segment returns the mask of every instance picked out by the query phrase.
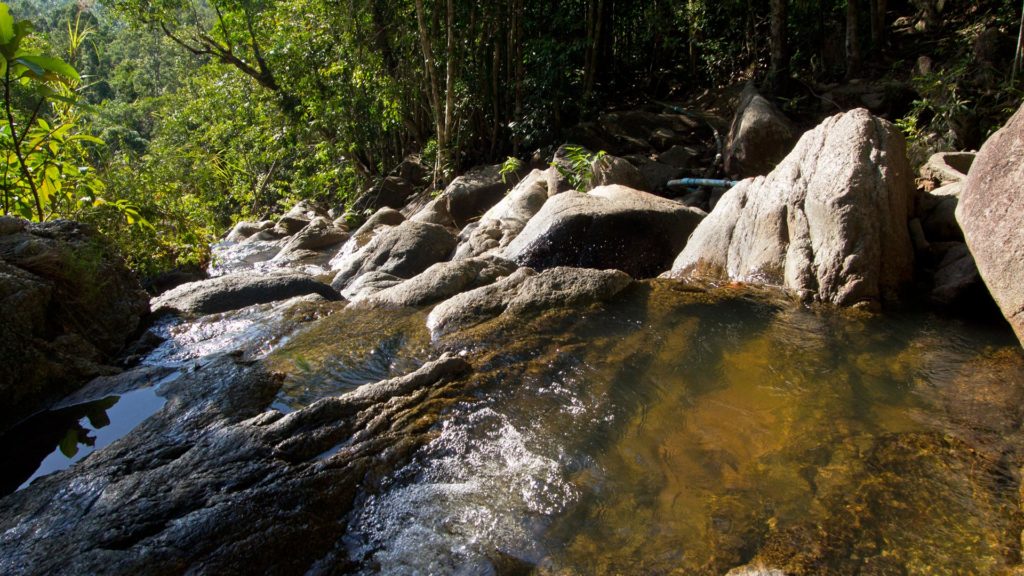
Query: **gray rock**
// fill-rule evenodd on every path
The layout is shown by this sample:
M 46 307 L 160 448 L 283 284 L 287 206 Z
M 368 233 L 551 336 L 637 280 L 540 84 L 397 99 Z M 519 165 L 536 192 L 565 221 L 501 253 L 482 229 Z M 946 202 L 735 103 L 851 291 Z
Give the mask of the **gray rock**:
M 346 258 L 356 253 L 364 247 L 380 232 L 390 227 L 396 226 L 405 221 L 405 217 L 395 209 L 389 208 L 381 208 L 363 223 L 349 238 L 341 247 L 329 263 L 334 270 Z
M 919 170 L 921 177 L 938 182 L 943 185 L 965 181 L 977 154 L 970 152 L 943 152 L 933 154 Z
M 369 189 L 363 192 L 353 205 L 353 210 L 361 214 L 371 211 L 377 211 L 383 208 L 400 209 L 405 205 L 408 200 L 416 194 L 417 188 L 413 183 L 399 176 L 388 176 Z
M 331 220 L 318 216 L 286 242 L 280 251 L 273 260 L 284 260 L 290 258 L 296 253 L 302 251 L 317 251 L 335 246 L 348 239 L 348 233 L 342 229 L 335 227 Z
M 405 279 L 380 271 L 373 271 L 362 275 L 357 278 L 346 287 L 342 292 L 342 296 L 352 301 L 362 301 L 383 290 L 402 283 Z
M 964 234 L 966 241 L 984 281 L 1003 314 L 1013 327 L 1019 339 L 1024 340 L 1024 269 L 1024 202 L 1020 184 L 1024 181 L 1024 106 L 1021 106 L 1005 125 L 985 142 L 973 163 L 963 189 L 956 215 Z
M 608 185 L 620 185 L 640 190 L 648 190 L 648 182 L 637 168 L 624 158 L 609 155 L 605 155 L 593 162 L 591 168 L 592 175 L 591 186 L 594 187 Z
M 5 429 L 31 413 L 77 388 L 87 379 L 112 370 L 102 365 L 113 360 L 131 338 L 148 309 L 148 297 L 111 244 L 88 225 L 69 221 L 57 221 L 34 224 L 5 217 L 0 223 L 0 343 L 0 429 Z
M 748 84 L 741 95 L 739 104 L 726 140 L 724 154 L 724 165 L 726 173 L 733 178 L 744 178 L 768 173 L 791 151 L 797 139 L 797 132 L 791 121 L 780 112 L 775 105 L 760 95 L 752 84 Z
M 934 285 L 930 295 L 931 302 L 936 305 L 948 308 L 960 308 L 969 309 L 977 306 L 979 300 L 988 299 L 985 287 L 973 258 L 965 243 L 960 242 L 951 244 L 942 257 L 934 276 Z
M 922 227 L 926 237 L 931 242 L 963 241 L 963 234 L 956 219 L 955 212 L 958 205 L 962 184 L 958 182 L 946 185 L 931 192 L 921 193 L 919 210 Z
M 243 221 L 236 224 L 224 239 L 231 242 L 238 242 L 246 239 L 260 232 L 274 227 L 275 223 L 270 221 L 254 222 Z
M 208 270 L 209 276 L 220 276 L 252 269 L 255 265 L 270 261 L 281 252 L 283 240 L 259 240 L 255 239 L 264 231 L 239 242 L 223 241 L 211 245 L 211 262 Z
M 443 197 L 438 197 L 431 200 L 414 214 L 410 219 L 416 221 L 430 223 L 452 228 L 456 227 L 454 222 L 448 210 L 448 199 Z
M 518 175 L 508 175 L 504 180 L 500 173 L 501 165 L 479 166 L 456 178 L 447 186 L 441 197 L 446 203 L 448 213 L 456 228 L 460 229 L 499 202 L 504 196 L 519 180 Z
M 223 357 L 205 361 L 200 369 L 186 372 L 160 390 L 167 404 L 129 434 L 69 469 L 40 479 L 25 489 L 4 498 L 0 513 L 0 571 L 6 574 L 148 574 L 156 572 L 238 574 L 257 571 L 270 574 L 305 573 L 320 562 L 342 566 L 345 560 L 331 557 L 346 530 L 345 516 L 350 512 L 359 489 L 407 463 L 412 451 L 426 442 L 425 433 L 437 410 L 429 405 L 444 404 L 453 382 L 472 369 L 465 360 L 447 354 L 408 375 L 360 387 L 349 394 L 325 399 L 286 415 L 266 410 L 282 383 L 259 365 L 243 366 Z
M 328 213 L 306 200 L 301 200 L 295 205 L 279 219 L 274 227 L 274 232 L 282 236 L 289 236 L 295 234 L 301 230 L 313 220 L 318 217 L 329 219 Z
M 657 155 L 657 162 L 668 165 L 674 168 L 683 170 L 692 168 L 695 160 L 700 154 L 695 148 L 688 146 L 675 145 L 668 149 L 668 150 Z
M 490 256 L 436 263 L 420 274 L 410 279 L 377 292 L 363 301 L 370 306 L 395 308 L 406 307 L 417 307 L 438 302 L 463 292 L 493 283 L 501 277 L 507 276 L 516 270 L 515 264 L 501 258 Z
M 619 186 L 604 186 L 587 193 L 567 192 L 549 199 L 515 239 L 503 251 L 502 256 L 520 265 L 542 270 L 557 266 L 622 270 L 636 278 L 652 277 L 666 270 L 704 216 L 703 212 L 647 193 Z
M 896 298 L 898 289 L 912 278 L 913 253 L 907 224 L 912 202 L 912 183 L 903 138 L 890 123 L 872 116 L 867 110 L 859 109 L 831 117 L 803 136 L 792 153 L 768 176 L 745 180 L 724 194 L 715 210 L 701 223 L 673 265 L 670 277 L 691 277 L 782 286 L 809 298 L 842 306 Z
M 361 249 L 332 263 L 332 268 L 338 270 L 331 285 L 340 292 L 361 275 L 373 271 L 380 271 L 403 278 L 410 278 L 418 274 L 434 263 L 448 259 L 457 245 L 457 240 L 446 228 L 434 224 L 412 221 L 406 221 L 398 225 L 384 229 Z
M 631 155 L 628 159 L 636 165 L 639 172 L 643 178 L 644 186 L 637 188 L 642 190 L 661 193 L 668 191 L 666 184 L 670 181 L 681 177 L 685 174 L 684 170 L 662 162 L 653 160 L 649 156 L 639 155 Z
M 570 144 L 562 144 L 556 151 L 553 156 L 550 169 L 545 172 L 546 176 L 549 197 L 569 191 L 574 190 L 565 174 L 572 171 L 572 164 L 568 158 Z M 591 154 L 589 150 L 584 149 L 584 153 Z
M 548 175 L 556 170 L 550 167 L 547 171 L 534 170 L 497 204 L 485 213 L 478 222 L 472 224 L 463 229 L 459 236 L 459 244 L 454 259 L 460 259 L 487 254 L 504 248 L 520 233 L 530 219 L 541 209 L 548 197 Z
M 328 300 L 340 300 L 338 293 L 326 285 L 302 274 L 276 274 L 264 275 L 233 274 L 181 285 L 152 300 L 151 305 L 154 312 L 176 312 L 188 314 L 211 314 L 235 310 L 252 305 L 278 301 L 309 294 L 318 294 Z
M 476 325 L 504 314 L 512 316 L 567 306 L 578 306 L 611 298 L 631 284 L 631 277 L 620 271 L 557 267 L 539 273 L 529 268 L 521 268 L 510 275 L 492 284 L 456 295 L 436 306 L 428 316 L 427 326 L 434 338 Z

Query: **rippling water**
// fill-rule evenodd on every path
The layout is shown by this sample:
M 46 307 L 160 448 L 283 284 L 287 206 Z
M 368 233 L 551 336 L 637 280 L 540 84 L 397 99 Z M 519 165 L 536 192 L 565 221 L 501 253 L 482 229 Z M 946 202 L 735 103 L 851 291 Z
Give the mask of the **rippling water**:
M 379 490 L 364 494 L 349 520 L 348 555 L 364 573 L 441 574 L 719 574 L 749 562 L 803 574 L 1007 573 L 1020 562 L 1019 478 L 1024 365 L 1020 348 L 1009 332 L 925 315 L 877 316 L 798 307 L 760 295 L 685 293 L 659 284 L 638 287 L 605 307 L 553 312 L 517 323 L 498 321 L 438 345 L 466 349 L 477 370 L 469 382 L 476 398 L 449 409 L 429 442 Z M 308 342 L 298 337 L 283 361 L 295 363 L 305 348 L 307 376 L 294 377 L 282 400 L 297 405 L 359 383 L 408 370 L 430 352 L 420 313 L 391 312 L 375 318 L 332 316 L 333 328 Z M 325 341 L 328 333 L 343 334 L 332 348 Z

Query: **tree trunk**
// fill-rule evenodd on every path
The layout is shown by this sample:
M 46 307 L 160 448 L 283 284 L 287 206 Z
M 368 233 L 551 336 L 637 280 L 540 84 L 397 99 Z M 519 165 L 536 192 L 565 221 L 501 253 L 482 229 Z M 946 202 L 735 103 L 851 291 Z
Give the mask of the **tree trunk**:
M 787 36 L 788 8 L 788 0 L 770 0 L 770 65 L 768 81 L 769 92 L 774 93 L 782 92 L 789 75 L 789 60 Z
M 856 0 L 847 0 L 846 11 L 846 26 L 845 43 L 847 64 L 846 79 L 853 79 L 860 73 L 861 67 L 861 58 L 858 28 L 858 13 Z
M 438 178 L 443 170 L 445 151 L 447 144 L 444 119 L 440 102 L 440 91 L 435 67 L 435 63 L 430 36 L 427 28 L 422 0 L 415 0 L 415 4 L 421 47 L 424 56 L 427 80 L 430 88 L 428 95 L 434 119 L 436 134 L 437 151 L 432 184 L 436 189 L 438 182 Z

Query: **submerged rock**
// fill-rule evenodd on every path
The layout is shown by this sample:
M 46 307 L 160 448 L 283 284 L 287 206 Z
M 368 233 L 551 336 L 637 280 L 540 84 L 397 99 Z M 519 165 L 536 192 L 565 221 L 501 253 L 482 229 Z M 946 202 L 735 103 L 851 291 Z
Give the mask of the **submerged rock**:
M 456 295 L 436 306 L 431 312 L 427 320 L 427 325 L 433 337 L 443 336 L 452 332 L 473 326 L 506 313 L 512 316 L 556 307 L 577 306 L 609 299 L 631 284 L 631 278 L 619 270 L 599 270 L 579 268 L 555 267 L 541 273 L 529 268 L 521 268 L 512 274 L 490 285 Z
M 635 278 L 653 277 L 666 270 L 704 216 L 704 212 L 654 195 L 620 186 L 603 186 L 586 194 L 567 192 L 550 198 L 501 254 L 520 265 L 541 270 L 557 266 L 622 270 Z
M 434 224 L 409 220 L 396 226 L 383 229 L 376 235 L 361 249 L 332 263 L 337 272 L 332 282 L 332 286 L 339 291 L 343 290 L 353 281 L 365 273 L 375 271 L 383 272 L 402 278 L 411 278 L 435 263 L 449 258 L 457 245 L 457 240 L 445 227 Z
M 154 299 L 151 304 L 154 312 L 176 312 L 188 314 L 210 314 L 235 310 L 251 305 L 273 302 L 310 294 L 317 294 L 328 300 L 340 300 L 340 295 L 329 286 L 303 274 L 292 274 L 283 273 L 264 275 L 233 274 L 202 281 L 185 284 L 171 290 Z
M 724 194 L 714 211 L 700 224 L 673 265 L 669 277 L 726 280 L 781 286 L 796 292 L 803 297 L 844 306 L 895 299 L 900 288 L 912 278 L 913 254 L 907 224 L 912 205 L 912 181 L 903 139 L 896 127 L 861 108 L 831 117 L 803 136 L 792 153 L 768 176 L 744 180 Z
M 89 225 L 68 221 L 33 223 L 3 216 L 0 221 L 0 379 L 0 429 L 5 429 L 24 417 L 77 388 L 86 379 L 111 370 L 100 365 L 113 360 L 133 335 L 141 319 L 148 311 L 148 297 L 112 246 Z
M 1021 232 L 1024 221 L 1024 196 L 1020 193 L 1024 179 L 1024 107 L 1021 107 L 1008 122 L 983 145 L 972 165 L 963 189 L 956 213 L 968 246 L 984 281 L 1003 314 L 1013 327 L 1019 339 L 1024 343 L 1024 284 L 1021 280 L 1024 275 L 1024 236 Z

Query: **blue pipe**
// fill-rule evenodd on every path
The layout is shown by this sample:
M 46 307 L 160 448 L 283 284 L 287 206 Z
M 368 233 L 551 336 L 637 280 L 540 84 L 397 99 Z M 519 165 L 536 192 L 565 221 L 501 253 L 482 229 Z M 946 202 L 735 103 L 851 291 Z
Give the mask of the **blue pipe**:
M 680 187 L 703 186 L 713 187 L 730 188 L 736 185 L 739 181 L 713 179 L 693 178 L 684 178 L 667 182 L 666 187 Z

